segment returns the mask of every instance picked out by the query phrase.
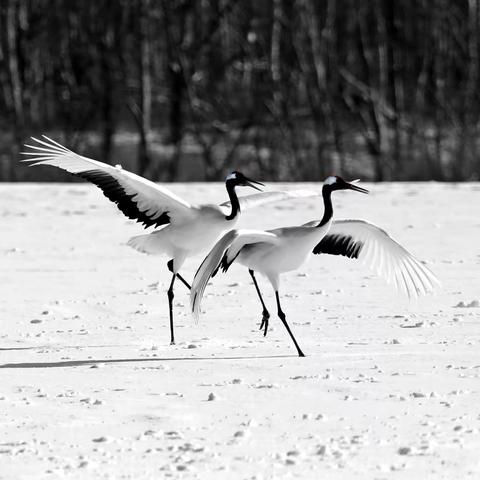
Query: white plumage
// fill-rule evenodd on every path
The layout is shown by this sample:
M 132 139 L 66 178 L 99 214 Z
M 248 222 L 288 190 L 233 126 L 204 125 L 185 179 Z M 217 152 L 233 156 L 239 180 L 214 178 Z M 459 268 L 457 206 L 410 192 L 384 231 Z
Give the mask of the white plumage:
M 238 199 L 241 212 L 251 208 L 255 208 L 262 205 L 270 203 L 302 198 L 318 197 L 320 194 L 311 190 L 299 189 L 301 190 L 279 191 L 271 191 L 252 194 L 240 197 Z M 226 201 L 220 205 L 220 207 L 227 210 L 231 208 L 231 201 Z
M 206 286 L 211 277 L 215 276 L 221 265 L 222 260 L 225 256 L 226 262 L 225 267 L 227 268 L 236 258 L 239 252 L 244 246 L 249 244 L 258 246 L 262 243 L 269 244 L 274 244 L 278 243 L 278 238 L 275 233 L 257 230 L 243 230 L 232 230 L 228 232 L 217 242 L 209 253 L 205 258 L 197 271 L 192 285 L 191 296 L 191 307 L 195 320 L 198 321 L 201 303 Z
M 434 274 L 386 232 L 378 226 L 364 220 L 354 219 L 334 220 L 328 232 L 322 241 L 324 245 L 334 242 L 339 243 L 346 242 L 350 242 L 350 251 L 357 254 L 350 256 L 348 249 L 338 254 L 353 258 L 357 258 L 362 264 L 370 269 L 409 297 L 417 297 L 432 291 L 439 283 Z M 326 251 L 321 251 L 321 245 L 318 251 L 313 253 L 320 253 L 330 254 L 334 253 L 325 246 Z
M 122 191 L 118 193 L 118 198 L 111 200 L 118 203 L 122 197 L 129 196 L 132 204 L 149 219 L 147 226 L 155 225 L 157 219 L 164 213 L 168 211 L 171 223 L 188 221 L 192 216 L 192 205 L 165 188 L 140 176 L 123 169 L 118 166 L 112 166 L 77 154 L 45 136 L 44 137 L 48 142 L 35 138 L 31 138 L 43 146 L 25 145 L 36 151 L 22 152 L 22 154 L 33 157 L 23 160 L 35 165 L 48 165 L 57 167 L 70 173 L 79 175 L 94 183 L 98 181 L 106 184 L 103 188 L 99 185 L 107 196 L 107 190 L 113 190 L 112 186 L 108 184 L 108 177 L 118 182 Z
M 339 177 L 327 177 L 322 190 L 325 208 L 325 212 L 321 221 L 313 221 L 298 227 L 288 227 L 266 231 L 248 231 L 236 230 L 229 232 L 220 239 L 207 256 L 195 275 L 191 291 L 191 309 L 195 319 L 199 316 L 202 297 L 209 279 L 221 268 L 225 272 L 234 260 L 248 268 L 253 280 L 263 308 L 262 327 L 267 334 L 269 314 L 264 303 L 254 275 L 255 270 L 268 278 L 276 294 L 278 314 L 295 344 L 299 355 L 304 356 L 289 328 L 281 308 L 278 292 L 279 291 L 279 274 L 297 269 L 313 254 L 332 254 L 357 259 L 405 293 L 411 298 L 432 291 L 439 282 L 433 273 L 383 230 L 375 225 L 362 220 L 344 220 L 332 221 L 333 210 L 330 197 L 333 190 L 349 189 L 365 193 L 369 193 L 352 182 L 348 184 Z
M 305 190 L 285 192 L 267 192 L 238 198 L 234 189 L 239 186 L 249 186 L 257 189 L 260 183 L 249 179 L 239 172 L 233 172 L 226 178 L 226 187 L 230 200 L 220 205 L 192 205 L 169 190 L 140 176 L 123 169 L 119 166 L 113 166 L 79 155 L 44 135 L 42 139 L 31 138 L 37 143 L 33 145 L 26 145 L 30 150 L 22 153 L 32 165 L 47 165 L 54 166 L 81 177 L 97 185 L 108 199 L 112 201 L 128 218 L 133 219 L 147 227 L 161 227 L 160 229 L 145 235 L 135 236 L 129 240 L 128 245 L 142 252 L 155 255 L 167 255 L 169 259 L 168 267 L 173 274 L 168 294 L 170 317 L 171 343 L 174 343 L 172 303 L 174 282 L 177 277 L 189 288 L 188 284 L 178 272 L 187 258 L 209 250 L 224 232 L 234 227 L 241 210 L 262 205 L 269 202 L 316 196 L 316 192 Z

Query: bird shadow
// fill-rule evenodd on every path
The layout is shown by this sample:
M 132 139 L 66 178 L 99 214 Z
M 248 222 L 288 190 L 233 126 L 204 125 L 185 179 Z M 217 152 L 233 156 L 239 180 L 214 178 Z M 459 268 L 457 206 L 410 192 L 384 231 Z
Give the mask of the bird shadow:
M 193 361 L 212 361 L 247 360 L 266 359 L 299 358 L 295 355 L 266 355 L 262 356 L 233 356 L 211 357 L 164 357 L 136 358 L 102 359 L 74 360 L 69 360 L 53 362 L 33 362 L 11 363 L 0 365 L 0 369 L 14 369 L 18 368 L 22 369 L 39 368 L 61 368 L 85 366 L 92 366 L 100 364 L 140 363 L 151 362 L 170 362 Z
M 25 350 L 29 350 L 37 348 L 35 347 L 10 347 L 4 348 L 0 347 L 0 351 L 10 351 Z

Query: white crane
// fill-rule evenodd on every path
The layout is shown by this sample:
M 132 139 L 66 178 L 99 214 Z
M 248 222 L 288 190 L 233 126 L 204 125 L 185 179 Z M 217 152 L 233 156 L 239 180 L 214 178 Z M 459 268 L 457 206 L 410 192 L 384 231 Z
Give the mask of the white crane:
M 194 206 L 160 185 L 125 170 L 118 166 L 112 166 L 77 154 L 44 135 L 43 140 L 32 137 L 36 145 L 25 145 L 31 150 L 21 153 L 30 157 L 23 161 L 32 161 L 31 165 L 48 165 L 57 167 L 87 180 L 99 187 L 107 198 L 116 204 L 119 209 L 129 218 L 141 223 L 146 227 L 162 227 L 149 234 L 132 237 L 127 244 L 144 253 L 159 255 L 164 254 L 168 256 L 167 268 L 173 273 L 168 293 L 171 344 L 174 344 L 173 310 L 174 284 L 176 277 L 190 289 L 190 284 L 178 273 L 186 258 L 209 250 L 224 232 L 234 227 L 241 210 L 273 201 L 304 197 L 317 196 L 316 192 L 301 190 L 285 192 L 265 192 L 238 198 L 235 191 L 236 186 L 248 186 L 260 190 L 257 186 L 263 184 L 249 179 L 241 173 L 234 171 L 226 177 L 226 188 L 230 201 L 217 205 L 206 204 Z
M 279 294 L 279 274 L 299 268 L 309 257 L 311 253 L 341 255 L 362 261 L 389 282 L 393 282 L 397 288 L 404 291 L 409 297 L 427 293 L 432 290 L 438 282 L 434 274 L 380 228 L 364 220 L 340 220 L 332 222 L 333 210 L 331 198 L 332 191 L 349 189 L 363 193 L 369 192 L 352 182 L 348 183 L 338 176 L 329 176 L 321 187 L 324 204 L 324 214 L 321 221 L 313 221 L 301 226 L 280 228 L 267 231 L 243 230 L 233 230 L 225 234 L 216 244 L 198 269 L 191 288 L 191 307 L 194 317 L 198 320 L 202 298 L 209 279 L 214 276 L 220 267 L 225 273 L 235 260 L 248 268 L 263 308 L 261 328 L 266 336 L 270 314 L 265 305 L 254 274 L 256 270 L 268 278 L 275 292 L 278 315 L 295 345 L 299 356 L 304 355 L 288 325 L 285 315 L 281 308 Z

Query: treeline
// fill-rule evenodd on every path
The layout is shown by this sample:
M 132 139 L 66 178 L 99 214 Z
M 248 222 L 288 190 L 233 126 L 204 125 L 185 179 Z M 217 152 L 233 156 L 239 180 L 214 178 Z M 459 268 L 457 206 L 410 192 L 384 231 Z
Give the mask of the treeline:
M 377 180 L 408 179 L 466 180 L 478 178 L 480 172 L 479 139 L 480 92 L 480 0 L 97 0 L 1 0 L 0 5 L 0 173 L 2 180 L 23 179 L 26 171 L 18 166 L 18 153 L 27 136 L 43 133 L 106 162 L 120 163 L 122 146 L 129 145 L 128 167 L 151 178 L 170 181 L 185 178 L 185 170 L 194 179 L 219 179 L 231 165 L 268 179 L 317 180 L 332 172 Z

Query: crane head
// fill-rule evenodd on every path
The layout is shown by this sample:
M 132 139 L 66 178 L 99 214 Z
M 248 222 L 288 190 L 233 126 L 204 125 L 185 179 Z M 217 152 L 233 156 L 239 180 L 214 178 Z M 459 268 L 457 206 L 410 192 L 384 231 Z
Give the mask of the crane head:
M 240 186 L 248 186 L 261 191 L 261 189 L 255 185 L 265 186 L 264 184 L 250 179 L 241 173 L 237 171 L 232 171 L 226 178 L 226 183 L 232 185 L 233 187 Z
M 347 182 L 338 176 L 330 176 L 324 181 L 323 188 L 331 191 L 340 190 L 347 190 L 347 189 L 356 191 L 362 193 L 367 193 L 368 195 L 369 191 L 356 185 L 360 180 L 354 180 L 351 182 Z

